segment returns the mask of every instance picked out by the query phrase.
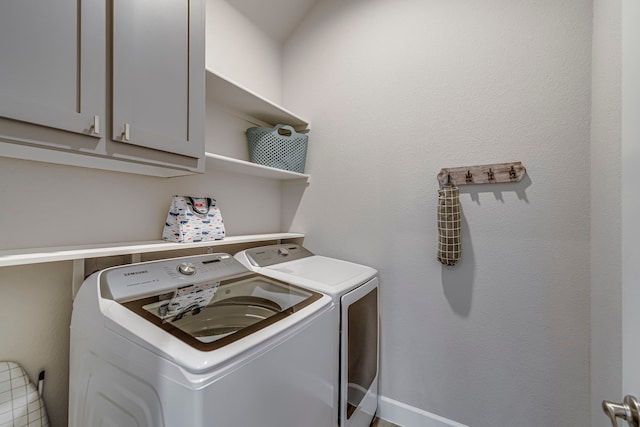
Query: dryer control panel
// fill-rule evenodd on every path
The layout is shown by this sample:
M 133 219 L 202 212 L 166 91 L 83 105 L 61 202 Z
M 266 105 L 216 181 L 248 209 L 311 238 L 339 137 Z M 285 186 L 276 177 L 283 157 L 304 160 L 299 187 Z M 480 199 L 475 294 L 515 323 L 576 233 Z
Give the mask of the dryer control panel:
M 313 256 L 312 252 L 298 244 L 283 244 L 279 245 L 265 246 L 246 250 L 246 255 L 249 262 L 256 267 L 263 267 Z

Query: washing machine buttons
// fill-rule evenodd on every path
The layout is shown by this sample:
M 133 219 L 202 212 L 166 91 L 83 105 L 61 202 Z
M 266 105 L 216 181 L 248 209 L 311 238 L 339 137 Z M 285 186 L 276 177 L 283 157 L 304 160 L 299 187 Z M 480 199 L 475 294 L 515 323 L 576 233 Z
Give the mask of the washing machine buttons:
M 180 263 L 177 268 L 177 269 L 181 274 L 186 275 L 192 275 L 196 273 L 196 269 L 194 264 L 186 262 L 182 263 Z

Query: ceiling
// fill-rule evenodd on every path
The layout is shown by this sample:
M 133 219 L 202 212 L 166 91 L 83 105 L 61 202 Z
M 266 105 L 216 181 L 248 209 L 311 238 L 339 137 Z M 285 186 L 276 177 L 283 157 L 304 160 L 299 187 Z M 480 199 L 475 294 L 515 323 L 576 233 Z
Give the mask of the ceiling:
M 286 39 L 297 26 L 307 12 L 318 0 L 228 0 L 226 1 L 244 15 L 273 39 L 281 43 L 285 41 Z

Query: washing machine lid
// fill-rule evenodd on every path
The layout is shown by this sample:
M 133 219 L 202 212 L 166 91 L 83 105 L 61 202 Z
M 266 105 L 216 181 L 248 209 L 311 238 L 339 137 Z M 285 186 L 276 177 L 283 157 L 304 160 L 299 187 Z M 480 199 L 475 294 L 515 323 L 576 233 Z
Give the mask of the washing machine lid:
M 101 279 L 101 296 L 126 308 L 192 347 L 204 351 L 217 349 L 256 332 L 293 314 L 321 299 L 322 294 L 249 271 L 227 253 L 206 255 L 147 263 L 111 269 Z
M 322 298 L 320 293 L 298 287 L 272 278 L 250 273 L 249 275 L 219 282 L 208 282 L 198 283 L 177 289 L 173 292 L 148 297 L 123 303 L 125 307 L 179 339 L 197 349 L 204 351 L 215 350 L 256 332 L 285 318 Z M 185 298 L 195 302 L 184 302 Z

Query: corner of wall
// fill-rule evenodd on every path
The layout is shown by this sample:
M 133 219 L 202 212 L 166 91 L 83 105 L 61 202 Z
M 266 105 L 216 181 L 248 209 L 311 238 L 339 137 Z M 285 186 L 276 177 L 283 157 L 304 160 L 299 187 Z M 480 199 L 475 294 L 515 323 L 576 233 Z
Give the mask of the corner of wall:
M 622 303 L 621 186 L 621 54 L 621 23 L 622 13 L 620 0 L 594 0 L 593 9 L 591 115 L 591 145 L 590 149 L 591 167 L 591 219 L 590 232 L 591 249 L 590 332 L 591 336 L 590 369 L 591 421 L 593 426 L 602 425 L 607 422 L 599 403 L 604 399 L 616 399 L 622 396 L 622 358 L 614 362 L 613 355 L 622 353 L 622 334 L 611 333 L 621 329 L 622 319 L 619 311 Z

